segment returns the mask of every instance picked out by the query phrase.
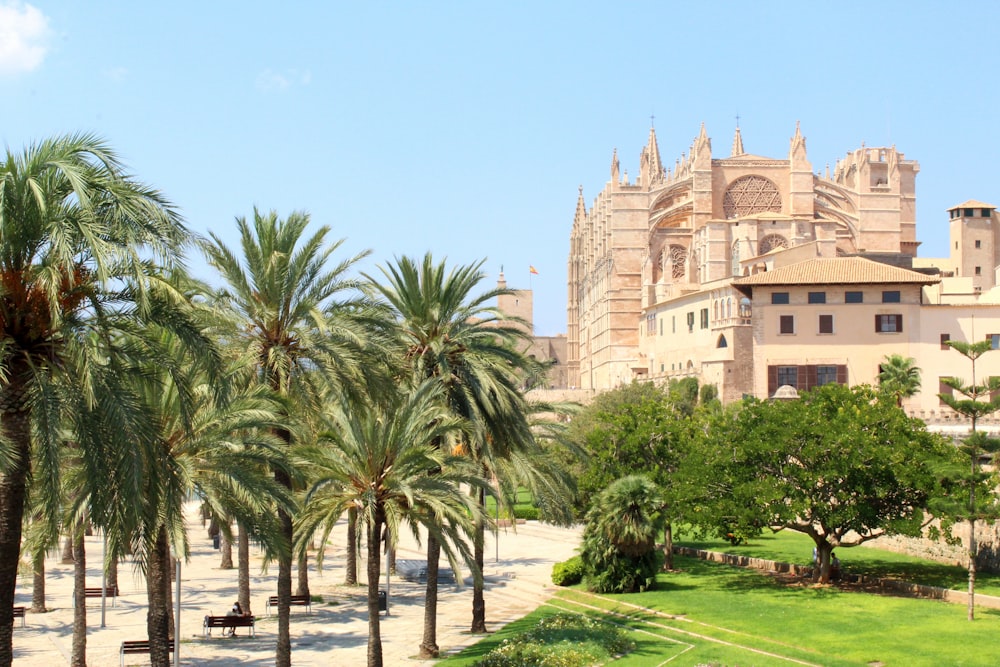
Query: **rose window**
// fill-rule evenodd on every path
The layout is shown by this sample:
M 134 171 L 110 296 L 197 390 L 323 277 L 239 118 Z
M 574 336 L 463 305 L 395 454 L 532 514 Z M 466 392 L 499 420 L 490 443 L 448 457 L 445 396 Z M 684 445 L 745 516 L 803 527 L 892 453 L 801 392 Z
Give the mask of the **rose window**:
M 730 185 L 725 194 L 723 200 L 724 213 L 727 219 L 736 218 L 764 212 L 781 212 L 781 195 L 773 182 L 761 176 L 752 175 L 739 178 Z

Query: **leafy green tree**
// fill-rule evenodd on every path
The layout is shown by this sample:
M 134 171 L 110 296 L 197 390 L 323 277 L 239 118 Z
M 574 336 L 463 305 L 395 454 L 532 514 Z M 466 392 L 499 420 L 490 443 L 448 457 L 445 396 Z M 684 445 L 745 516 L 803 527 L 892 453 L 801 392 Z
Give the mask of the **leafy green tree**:
M 696 383 L 685 382 L 664 388 L 648 382 L 635 382 L 602 394 L 573 419 L 566 438 L 577 443 L 586 455 L 582 463 L 576 463 L 580 501 L 595 498 L 615 480 L 630 474 L 643 474 L 660 486 L 669 519 L 664 525 L 664 566 L 669 569 L 672 565 L 672 523 L 682 521 L 692 502 L 691 493 L 699 488 L 681 484 L 678 472 L 687 458 L 694 425 L 687 416 L 695 413 L 699 391 Z
M 515 449 L 531 442 L 523 412 L 525 407 L 518 387 L 524 378 L 518 372 L 529 367 L 527 358 L 519 350 L 529 338 L 523 321 L 505 317 L 495 306 L 497 297 L 511 292 L 500 287 L 475 294 L 484 277 L 482 262 L 448 269 L 445 262 L 436 262 L 428 252 L 421 262 L 405 256 L 381 270 L 385 284 L 366 275 L 372 288 L 387 305 L 394 321 L 398 354 L 406 363 L 405 371 L 418 381 L 433 378 L 444 386 L 443 402 L 453 414 L 468 422 L 472 446 L 479 449 L 474 455 L 480 462 L 496 458 L 492 454 Z M 437 574 L 440 546 L 432 535 L 428 540 L 424 631 L 419 654 L 424 658 L 437 657 L 439 650 L 436 639 Z M 486 609 L 477 603 L 473 608 L 476 614 Z M 473 627 L 485 627 L 474 620 Z
M 695 467 L 706 475 L 700 525 L 721 526 L 730 521 L 740 526 L 758 526 L 799 531 L 813 538 L 820 564 L 819 579 L 826 583 L 830 576 L 830 553 L 835 547 L 853 547 L 884 534 L 919 535 L 927 521 L 925 509 L 941 490 L 938 470 L 955 459 L 954 449 L 938 436 L 927 432 L 922 421 L 909 418 L 897 407 L 878 400 L 879 392 L 867 386 L 851 387 L 829 384 L 810 390 L 794 401 L 764 401 L 750 399 L 712 419 L 702 449 L 704 457 Z
M 91 135 L 65 135 L 32 144 L 18 154 L 7 151 L 0 163 L 0 369 L 0 421 L 6 461 L 0 473 L 0 667 L 12 664 L 13 601 L 28 480 L 38 459 L 49 458 L 57 472 L 32 486 L 32 492 L 58 498 L 57 451 L 65 440 L 63 428 L 76 426 L 69 412 L 81 403 L 104 408 L 114 397 L 96 395 L 96 376 L 116 373 L 114 358 L 89 356 L 93 350 L 84 342 L 91 331 L 107 341 L 117 324 L 138 317 L 166 317 L 175 310 L 166 303 L 153 306 L 148 286 L 156 281 L 156 263 L 173 263 L 188 235 L 173 207 L 159 193 L 126 174 L 117 154 L 103 141 Z M 104 429 L 110 437 L 80 440 L 84 457 L 120 444 L 124 430 L 114 425 Z M 121 418 L 127 406 L 112 406 L 104 415 L 108 423 Z M 44 503 L 48 511 L 58 512 L 58 504 Z M 73 363 L 87 356 L 91 363 Z
M 587 514 L 581 549 L 587 587 L 599 593 L 621 593 L 640 592 L 654 587 L 658 566 L 655 539 L 666 521 L 663 509 L 665 503 L 656 484 L 641 475 L 634 475 L 617 480 L 600 494 Z
M 970 435 L 964 439 L 959 448 L 968 462 L 965 474 L 957 475 L 953 481 L 957 488 L 964 492 L 961 500 L 955 499 L 938 505 L 937 509 L 944 518 L 944 527 L 948 528 L 953 521 L 966 521 L 968 529 L 968 620 L 974 620 L 975 583 L 979 548 L 976 533 L 976 524 L 980 521 L 994 521 L 1000 518 L 1000 503 L 995 492 L 997 481 L 995 474 L 983 469 L 982 460 L 1000 450 L 1000 440 L 990 437 L 976 428 L 981 418 L 1000 410 L 1000 377 L 977 378 L 976 365 L 980 357 L 991 350 L 991 340 L 973 343 L 949 340 L 947 344 L 960 353 L 970 362 L 972 375 L 969 384 L 957 377 L 944 378 L 943 382 L 960 396 L 949 393 L 939 394 L 940 399 L 953 410 L 970 420 Z
M 310 216 L 296 211 L 282 221 L 275 212 L 263 213 L 255 209 L 252 221 L 237 217 L 241 253 L 232 252 L 215 233 L 201 246 L 210 264 L 219 272 L 226 286 L 218 301 L 233 314 L 233 340 L 241 343 L 255 360 L 259 380 L 284 400 L 283 423 L 275 428 L 273 433 L 290 447 L 293 440 L 294 409 L 315 410 L 327 386 L 349 393 L 362 384 L 361 351 L 367 338 L 363 326 L 363 315 L 367 310 L 365 300 L 354 291 L 358 283 L 346 275 L 365 252 L 330 264 L 342 241 L 327 244 L 328 227 L 321 227 L 311 236 L 305 236 Z M 292 663 L 289 620 L 292 573 L 291 551 L 287 549 L 278 555 L 278 633 L 276 666 L 287 667 Z M 282 506 L 277 513 L 287 545 L 293 544 L 292 513 Z M 286 467 L 274 469 L 275 478 L 290 490 L 293 479 Z
M 435 444 L 452 437 L 463 424 L 441 402 L 442 385 L 430 379 L 411 392 L 402 394 L 384 404 L 341 400 L 329 409 L 329 429 L 309 457 L 316 474 L 297 523 L 298 550 L 303 551 L 314 535 L 319 534 L 324 547 L 334 525 L 349 509 L 357 512 L 359 526 L 365 531 L 367 544 L 367 584 L 369 629 L 367 667 L 379 667 L 383 664 L 379 611 L 380 548 L 384 540 L 387 552 L 398 543 L 401 528 L 408 527 L 418 537 L 420 527 L 441 544 L 456 574 L 459 570 L 458 556 L 471 563 L 472 555 L 464 538 L 478 513 L 462 487 L 469 484 L 475 488 L 482 483 L 465 462 L 448 455 L 447 450 Z M 474 570 L 474 579 L 481 579 L 481 573 Z M 427 474 L 432 468 L 440 471 L 435 475 Z
M 918 393 L 921 387 L 920 369 L 916 365 L 915 359 L 897 354 L 885 356 L 885 361 L 880 365 L 878 377 L 879 388 L 894 397 L 897 406 L 901 407 L 903 399 L 910 397 Z

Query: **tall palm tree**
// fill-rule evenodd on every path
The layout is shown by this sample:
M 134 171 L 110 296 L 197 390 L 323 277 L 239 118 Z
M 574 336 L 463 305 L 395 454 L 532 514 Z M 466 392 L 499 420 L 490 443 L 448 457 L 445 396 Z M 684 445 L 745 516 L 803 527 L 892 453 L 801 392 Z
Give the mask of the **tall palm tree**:
M 298 550 L 302 552 L 315 533 L 321 535 L 321 554 L 334 524 L 349 510 L 357 511 L 359 527 L 365 531 L 367 544 L 367 584 L 369 629 L 367 667 L 379 667 L 383 664 L 379 619 L 380 544 L 385 541 L 387 551 L 397 544 L 401 527 L 408 526 L 415 536 L 422 527 L 442 545 L 456 573 L 460 554 L 468 563 L 472 559 L 462 534 L 469 531 L 477 510 L 469 502 L 462 485 L 478 485 L 478 479 L 434 444 L 448 438 L 462 423 L 443 407 L 439 383 L 427 381 L 408 394 L 402 393 L 384 405 L 342 400 L 329 411 L 330 428 L 323 439 L 332 446 L 315 448 L 311 458 L 317 477 L 310 489 L 297 525 Z M 433 468 L 442 471 L 433 477 L 426 472 Z
M 469 439 L 469 445 L 461 447 L 462 453 L 472 461 L 484 482 L 488 482 L 500 510 L 510 513 L 517 502 L 520 491 L 526 489 L 537 504 L 544 508 L 546 521 L 567 525 L 572 521 L 572 482 L 564 468 L 548 456 L 542 444 L 559 430 L 560 424 L 550 421 L 560 408 L 552 404 L 526 401 L 518 392 L 510 392 L 505 397 L 495 396 L 496 400 L 488 407 L 492 414 L 486 422 L 492 431 Z M 485 563 L 484 554 L 485 533 L 489 519 L 486 509 L 486 490 L 482 486 L 476 491 L 482 515 L 475 525 L 474 540 L 476 566 L 482 572 Z M 470 632 L 487 633 L 484 582 L 476 581 L 473 588 L 472 622 Z M 525 360 L 524 367 L 530 366 L 530 360 Z
M 93 331 L 104 337 L 121 317 L 166 315 L 151 307 L 148 287 L 155 264 L 174 262 L 187 235 L 178 215 L 162 195 L 126 174 L 116 153 L 103 141 L 91 135 L 68 135 L 41 141 L 16 154 L 8 150 L 0 163 L 0 422 L 10 461 L 0 471 L 0 667 L 12 663 L 12 607 L 21 542 L 26 483 L 33 469 L 32 443 L 37 456 L 57 458 L 69 396 L 78 396 L 94 405 L 107 398 L 93 395 L 95 384 L 78 374 L 82 367 L 88 375 L 114 372 L 114 363 L 72 364 L 70 358 L 87 355 L 80 341 Z M 58 478 L 42 480 L 57 497 Z M 121 415 L 124 407 L 116 407 L 105 416 L 111 420 Z M 106 439 L 100 447 L 116 444 Z
M 920 369 L 916 365 L 916 359 L 897 354 L 885 356 L 885 361 L 880 365 L 878 379 L 880 388 L 893 396 L 898 407 L 902 407 L 903 399 L 910 397 L 919 392 L 921 386 Z
M 342 241 L 327 244 L 328 227 L 321 227 L 311 237 L 305 234 L 310 221 L 307 213 L 294 212 L 282 221 L 275 212 L 262 213 L 255 208 L 252 220 L 236 218 L 241 253 L 235 253 L 215 234 L 201 246 L 210 264 L 219 272 L 226 286 L 219 301 L 231 311 L 234 320 L 233 335 L 255 359 L 259 381 L 285 400 L 294 394 L 297 408 L 314 408 L 325 382 L 346 391 L 360 382 L 360 352 L 365 340 L 360 324 L 366 301 L 352 293 L 357 284 L 345 275 L 367 251 L 330 264 Z M 289 616 L 292 574 L 290 549 L 278 554 L 278 637 L 276 659 L 278 667 L 291 665 Z M 282 424 L 273 429 L 276 436 L 289 446 L 293 443 L 292 403 L 286 400 Z M 280 507 L 278 515 L 285 541 L 290 545 L 293 539 L 292 512 Z M 276 468 L 274 477 L 289 490 L 293 480 L 287 469 Z
M 156 438 L 146 446 L 147 465 L 144 477 L 146 493 L 133 546 L 140 558 L 141 567 L 146 571 L 149 602 L 148 629 L 153 664 L 168 664 L 171 617 L 170 602 L 170 552 L 186 558 L 188 552 L 184 518 L 184 501 L 193 495 L 201 499 L 213 515 L 235 517 L 244 525 L 254 525 L 265 544 L 272 544 L 278 531 L 272 516 L 275 503 L 288 509 L 293 504 L 289 493 L 268 474 L 271 469 L 283 466 L 284 450 L 267 429 L 278 421 L 268 389 L 257 384 L 245 389 L 231 388 L 228 373 L 211 373 L 194 358 L 182 354 L 165 340 L 176 356 L 170 360 L 150 354 L 156 363 L 148 368 L 144 381 L 136 385 L 136 398 L 148 408 L 151 420 L 157 425 Z M 184 368 L 190 376 L 178 383 L 169 368 Z
M 408 370 L 416 380 L 433 379 L 444 386 L 443 400 L 449 410 L 469 423 L 471 445 L 483 451 L 487 442 L 510 444 L 530 439 L 519 391 L 518 371 L 525 368 L 526 358 L 520 351 L 528 337 L 524 321 L 506 318 L 496 307 L 497 296 L 512 293 L 504 288 L 494 288 L 476 295 L 475 291 L 484 279 L 483 261 L 449 270 L 444 262 L 437 263 L 429 252 L 420 262 L 405 256 L 381 270 L 385 285 L 366 275 L 374 291 L 384 300 L 396 322 L 397 342 Z M 427 541 L 427 581 L 423 638 L 420 647 L 420 657 L 437 657 L 439 650 L 436 640 L 437 576 L 440 545 L 431 535 Z

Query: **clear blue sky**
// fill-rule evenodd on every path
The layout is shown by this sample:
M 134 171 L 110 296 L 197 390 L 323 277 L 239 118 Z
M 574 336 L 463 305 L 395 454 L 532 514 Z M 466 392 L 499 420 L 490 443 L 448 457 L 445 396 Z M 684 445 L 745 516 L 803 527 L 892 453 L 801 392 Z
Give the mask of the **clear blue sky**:
M 400 255 L 422 256 L 427 250 L 456 264 L 486 260 L 490 288 L 502 265 L 511 287 L 529 287 L 529 264 L 540 272 L 534 277 L 536 331 L 544 336 L 566 331 L 566 255 L 579 184 L 589 205 L 608 178 L 612 150 L 617 147 L 622 167 L 635 175 L 653 113 L 663 161 L 669 165 L 689 147 L 704 121 L 716 155 L 728 156 L 737 112 L 747 152 L 784 158 L 798 119 L 816 172 L 864 142 L 870 146 L 894 144 L 922 166 L 917 182 L 920 255 L 947 254 L 947 208 L 972 197 L 1000 205 L 996 168 L 1000 130 L 997 81 L 999 4 L 991 2 L 410 2 L 82 2 L 67 0 L 0 1 L 0 140 L 13 151 L 43 137 L 78 131 L 94 131 L 109 140 L 139 178 L 160 188 L 183 212 L 193 231 L 213 231 L 234 241 L 233 219 L 259 208 L 310 211 L 314 224 L 329 225 L 348 253 L 372 249 L 368 272 Z M 190 264 L 207 280 L 212 274 L 194 257 Z

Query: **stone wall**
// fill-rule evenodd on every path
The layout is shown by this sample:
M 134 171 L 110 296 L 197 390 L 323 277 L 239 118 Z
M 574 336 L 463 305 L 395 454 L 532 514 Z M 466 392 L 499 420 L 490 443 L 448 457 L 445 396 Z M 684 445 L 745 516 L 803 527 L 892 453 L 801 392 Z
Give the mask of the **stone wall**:
M 748 567 L 767 572 L 784 573 L 805 577 L 811 575 L 811 567 L 746 556 L 701 550 L 689 547 L 675 546 L 674 553 L 690 557 L 741 567 Z M 859 576 L 845 573 L 844 577 L 849 581 L 870 586 L 876 586 L 886 592 L 925 598 L 936 599 L 958 604 L 968 604 L 968 596 L 966 592 L 910 583 L 905 581 Z M 1000 609 L 1000 597 L 978 594 L 974 597 L 976 606 L 991 609 Z

